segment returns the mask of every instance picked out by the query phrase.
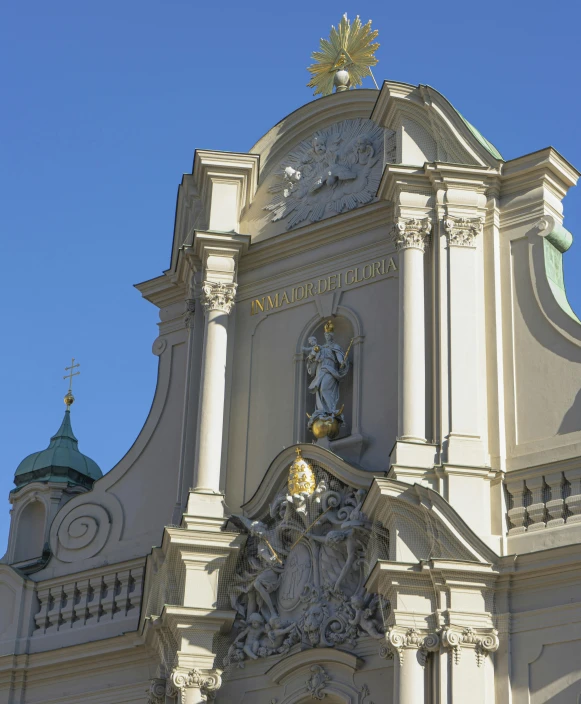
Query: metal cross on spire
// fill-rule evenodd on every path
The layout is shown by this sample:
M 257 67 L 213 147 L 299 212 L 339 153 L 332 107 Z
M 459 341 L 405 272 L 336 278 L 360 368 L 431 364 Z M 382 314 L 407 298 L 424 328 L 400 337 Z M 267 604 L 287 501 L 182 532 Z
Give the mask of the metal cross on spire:
M 65 367 L 65 371 L 70 373 L 64 376 L 63 375 L 63 379 L 69 379 L 69 388 L 67 393 L 64 398 L 64 401 L 67 406 L 67 410 L 74 402 L 74 397 L 72 393 L 72 388 L 73 376 L 80 375 L 80 371 L 73 371 L 77 368 L 80 367 L 80 363 L 75 364 L 75 358 L 72 357 L 71 366 Z

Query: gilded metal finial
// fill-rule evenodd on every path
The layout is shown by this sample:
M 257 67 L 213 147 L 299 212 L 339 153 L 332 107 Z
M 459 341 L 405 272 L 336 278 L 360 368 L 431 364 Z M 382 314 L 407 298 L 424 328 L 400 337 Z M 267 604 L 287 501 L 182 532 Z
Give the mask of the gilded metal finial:
M 71 366 L 65 368 L 65 371 L 69 371 L 69 374 L 65 375 L 62 379 L 69 379 L 69 388 L 64 398 L 64 402 L 68 408 L 73 404 L 75 399 L 72 393 L 72 388 L 73 376 L 80 375 L 80 371 L 73 371 L 81 365 L 79 363 L 75 364 L 75 358 L 72 358 Z
M 336 29 L 333 25 L 331 30 L 329 40 L 320 39 L 320 51 L 313 52 L 312 59 L 316 62 L 307 68 L 313 76 L 307 86 L 315 88 L 314 95 L 328 95 L 332 93 L 334 85 L 338 92 L 361 85 L 363 78 L 370 76 L 377 87 L 371 68 L 379 61 L 373 56 L 379 47 L 379 43 L 372 43 L 378 35 L 378 30 L 371 30 L 371 19 L 364 26 L 358 15 L 352 24 L 345 13 Z

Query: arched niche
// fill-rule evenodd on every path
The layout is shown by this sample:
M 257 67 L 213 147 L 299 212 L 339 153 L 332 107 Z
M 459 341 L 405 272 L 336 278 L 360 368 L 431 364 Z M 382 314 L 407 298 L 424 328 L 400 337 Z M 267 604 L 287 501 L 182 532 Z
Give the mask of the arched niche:
M 307 427 L 307 414 L 311 415 L 315 407 L 315 395 L 308 390 L 313 377 L 308 375 L 305 349 L 309 347 L 309 337 L 316 337 L 319 345 L 324 344 L 324 326 L 328 320 L 332 320 L 334 327 L 334 340 L 343 350 L 347 350 L 352 340 L 349 356 L 351 367 L 350 372 L 340 383 L 340 404 L 344 404 L 344 416 L 345 420 L 338 437 L 332 440 L 325 438 L 316 442 L 348 460 L 358 462 L 363 448 L 363 438 L 360 424 L 362 348 L 364 339 L 361 323 L 356 313 L 346 306 L 334 305 L 331 314 L 325 315 L 322 309 L 307 322 L 298 339 L 295 355 L 295 443 L 310 442 L 315 440 Z
M 17 563 L 40 557 L 43 551 L 46 516 L 46 512 L 44 504 L 39 500 L 35 499 L 26 504 L 19 513 L 16 530 L 16 537 L 13 562 Z

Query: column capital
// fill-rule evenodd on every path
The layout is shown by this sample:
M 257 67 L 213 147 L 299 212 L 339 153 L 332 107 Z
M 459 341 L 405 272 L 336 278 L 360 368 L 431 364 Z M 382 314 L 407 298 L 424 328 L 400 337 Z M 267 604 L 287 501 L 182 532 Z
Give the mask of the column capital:
M 190 689 L 199 689 L 205 701 L 211 701 L 215 699 L 217 690 L 221 687 L 222 681 L 221 677 L 222 671 L 217 669 L 209 670 L 203 670 L 195 668 L 189 671 L 181 668 L 176 668 L 171 675 L 171 683 L 180 693 L 183 701 L 185 697 L 185 690 Z
M 398 218 L 394 226 L 393 240 L 398 251 L 411 248 L 419 249 L 423 253 L 429 244 L 431 230 L 432 226 L 430 218 Z
M 202 291 L 201 302 L 206 313 L 215 310 L 220 311 L 229 315 L 235 303 L 235 296 L 237 287 L 237 283 L 224 283 L 207 280 L 203 282 Z
M 444 228 L 447 236 L 448 246 L 455 246 L 474 247 L 475 243 L 476 237 L 482 233 L 483 227 L 484 219 L 480 217 L 473 218 L 457 217 L 447 215 L 444 220 Z
M 148 694 L 147 704 L 165 704 L 166 692 L 166 680 L 162 678 L 155 678 L 151 680 Z
M 423 631 L 413 628 L 404 628 L 395 626 L 388 629 L 386 636 L 386 644 L 380 648 L 380 656 L 385 658 L 397 656 L 402 665 L 406 649 L 417 651 L 417 657 L 422 667 L 425 665 L 429 652 L 434 652 L 438 650 L 440 645 L 440 638 L 437 632 Z
M 481 628 L 463 627 L 451 625 L 444 628 L 441 633 L 442 644 L 445 649 L 449 649 L 452 652 L 455 665 L 460 662 L 461 650 L 464 648 L 474 650 L 476 658 L 477 665 L 480 666 L 486 657 L 497 650 L 499 645 L 498 631 L 494 628 Z

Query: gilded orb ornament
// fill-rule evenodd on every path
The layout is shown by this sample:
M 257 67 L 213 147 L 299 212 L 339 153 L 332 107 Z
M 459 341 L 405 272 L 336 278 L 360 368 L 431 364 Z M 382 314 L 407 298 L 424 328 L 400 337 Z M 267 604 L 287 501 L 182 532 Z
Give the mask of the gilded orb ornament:
M 373 43 L 379 32 L 371 29 L 371 20 L 364 25 L 358 15 L 352 24 L 345 14 L 342 18 L 337 29 L 333 26 L 328 40 L 320 39 L 320 51 L 313 52 L 312 58 L 315 62 L 307 70 L 313 75 L 307 86 L 315 89 L 314 95 L 328 95 L 332 93 L 334 85 L 337 92 L 344 91 L 362 84 L 362 79 L 369 76 L 376 82 L 370 67 L 377 65 L 378 60 L 373 56 L 379 47 L 379 43 Z
M 314 491 L 316 487 L 316 480 L 311 466 L 302 456 L 301 449 L 296 447 L 296 457 L 290 467 L 288 479 L 288 489 L 291 496 L 299 494 L 306 494 L 311 495 Z

